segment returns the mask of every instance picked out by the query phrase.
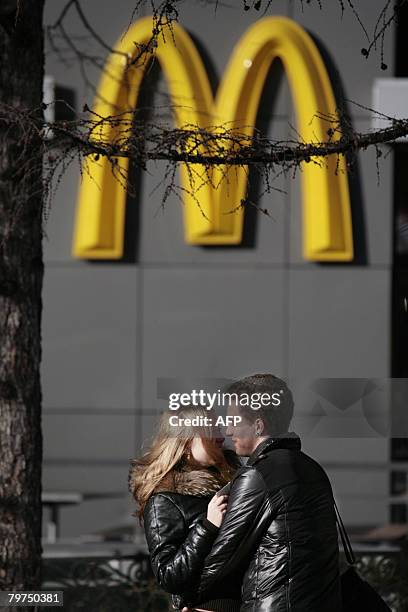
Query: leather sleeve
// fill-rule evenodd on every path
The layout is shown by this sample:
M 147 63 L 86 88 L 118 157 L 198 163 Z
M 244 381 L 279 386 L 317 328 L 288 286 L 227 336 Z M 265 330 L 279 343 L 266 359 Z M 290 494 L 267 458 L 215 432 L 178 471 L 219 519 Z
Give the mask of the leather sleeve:
M 206 558 L 199 585 L 193 596 L 194 603 L 198 601 L 204 601 L 211 596 L 211 590 L 216 583 L 223 579 L 226 574 L 230 577 L 249 559 L 256 549 L 271 515 L 264 480 L 257 470 L 253 468 L 243 468 L 242 472 L 237 476 L 232 485 L 228 501 L 227 512 L 211 551 Z M 184 601 L 189 600 L 188 595 Z
M 151 497 L 146 506 L 144 513 L 145 534 L 150 554 L 153 571 L 161 587 L 166 591 L 173 594 L 180 594 L 187 590 L 192 580 L 196 581 L 202 569 L 206 555 L 208 554 L 219 530 L 209 528 L 204 521 L 199 521 L 189 530 L 185 523 L 183 514 L 176 504 L 166 496 L 159 493 Z

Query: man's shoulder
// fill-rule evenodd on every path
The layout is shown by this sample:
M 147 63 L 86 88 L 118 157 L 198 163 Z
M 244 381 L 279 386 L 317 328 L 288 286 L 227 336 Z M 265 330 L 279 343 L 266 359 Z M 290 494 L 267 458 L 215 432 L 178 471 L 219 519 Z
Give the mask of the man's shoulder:
M 324 479 L 328 479 L 327 473 L 324 468 L 316 459 L 302 451 L 299 454 L 299 459 L 303 464 L 306 467 L 311 471 L 309 472 L 313 472 L 317 475 L 319 475 Z
M 314 459 L 302 451 L 293 452 L 286 449 L 276 449 L 258 461 L 252 466 L 261 476 L 265 482 L 268 489 L 280 488 L 288 484 L 312 482 L 316 483 L 319 482 L 326 487 L 331 485 L 328 477 L 323 467 Z
M 245 489 L 246 488 L 254 488 L 258 489 L 265 488 L 265 482 L 260 471 L 257 469 L 256 465 L 244 465 L 238 469 L 231 483 L 232 487 L 237 488 Z

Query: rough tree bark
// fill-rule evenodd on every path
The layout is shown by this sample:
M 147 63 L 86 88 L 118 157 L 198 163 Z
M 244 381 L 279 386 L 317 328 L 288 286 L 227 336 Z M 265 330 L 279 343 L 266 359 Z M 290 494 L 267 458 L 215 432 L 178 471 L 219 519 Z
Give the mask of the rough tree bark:
M 42 458 L 40 364 L 41 353 L 40 338 L 42 280 L 43 276 L 42 233 L 41 144 L 37 133 L 16 127 L 12 129 L 0 123 L 0 589 L 31 589 L 40 587 L 41 571 L 41 464 Z M 43 0 L 8 0 L 0 4 L 0 100 L 17 108 L 32 109 L 41 107 L 44 57 L 42 24 Z

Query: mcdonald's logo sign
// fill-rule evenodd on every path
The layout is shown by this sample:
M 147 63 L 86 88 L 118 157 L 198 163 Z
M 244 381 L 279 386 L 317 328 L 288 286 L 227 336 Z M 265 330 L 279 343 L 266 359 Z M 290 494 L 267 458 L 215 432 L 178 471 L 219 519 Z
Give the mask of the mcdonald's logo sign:
M 212 94 L 204 64 L 191 38 L 181 25 L 173 24 L 171 33 L 159 37 L 155 54 L 165 76 L 174 105 L 176 127 L 195 126 L 202 128 L 217 125 L 231 126 L 251 137 L 265 80 L 271 64 L 276 57 L 280 58 L 285 68 L 294 103 L 299 137 L 306 142 L 327 141 L 328 124 L 322 117 L 336 117 L 336 103 L 327 71 L 316 45 L 306 31 L 293 21 L 284 17 L 265 17 L 250 27 L 235 47 L 215 99 Z M 349 261 L 354 257 L 348 181 L 345 158 L 330 156 L 325 164 L 301 163 L 303 238 L 303 254 L 306 259 L 314 261 Z M 245 197 L 247 186 L 246 168 L 213 168 L 213 185 L 201 182 L 195 196 L 191 195 L 192 182 L 204 172 L 202 166 L 193 165 L 193 174 L 181 163 L 181 185 L 184 190 L 184 217 L 185 239 L 189 244 L 210 245 L 239 244 L 242 238 L 244 209 L 236 205 Z M 77 208 L 73 253 L 75 257 L 91 259 L 118 259 L 123 253 L 126 195 L 125 187 L 112 175 L 109 162 L 101 157 L 98 161 L 89 158 L 88 172 L 83 173 Z M 126 71 L 122 54 L 111 54 L 100 83 L 94 109 L 101 117 L 128 112 L 135 107 L 146 65 Z M 146 45 L 152 36 L 153 20 L 149 17 L 137 21 L 119 41 L 116 50 L 129 56 L 138 52 L 133 41 Z M 115 137 L 115 127 L 107 123 L 100 128 L 104 140 Z M 119 170 L 126 174 L 129 159 L 118 158 Z

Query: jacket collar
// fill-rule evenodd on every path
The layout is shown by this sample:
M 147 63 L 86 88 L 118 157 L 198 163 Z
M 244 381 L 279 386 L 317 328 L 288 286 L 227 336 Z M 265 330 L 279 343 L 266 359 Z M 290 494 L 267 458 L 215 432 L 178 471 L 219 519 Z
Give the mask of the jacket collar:
M 279 436 L 269 437 L 260 444 L 256 448 L 249 458 L 246 465 L 253 465 L 255 462 L 264 457 L 271 451 L 278 448 L 283 448 L 293 450 L 301 450 L 301 441 L 299 436 L 294 432 L 289 432 Z
M 154 492 L 171 492 L 186 495 L 191 495 L 199 497 L 203 497 L 213 495 L 223 487 L 226 483 L 226 476 L 222 476 L 220 472 L 216 468 L 211 466 L 204 468 L 192 460 L 188 462 L 182 461 L 169 472 L 157 485 Z M 242 465 L 238 457 L 235 452 L 229 449 L 223 449 L 223 453 L 230 470 L 229 476 L 231 479 L 233 475 Z
M 223 486 L 225 481 L 221 477 L 221 475 L 208 469 L 187 469 L 179 470 L 173 469 L 160 481 L 154 490 L 154 493 L 167 492 L 200 497 L 212 496 Z

